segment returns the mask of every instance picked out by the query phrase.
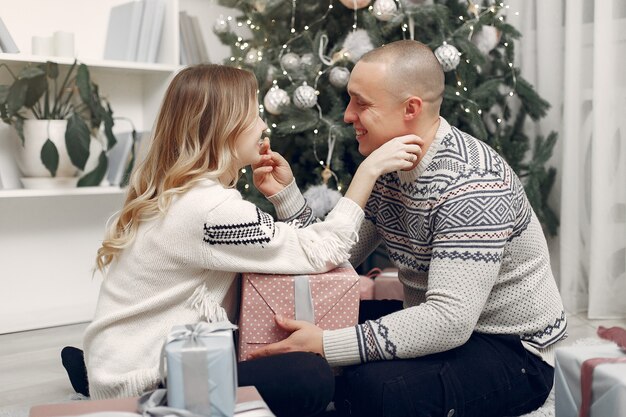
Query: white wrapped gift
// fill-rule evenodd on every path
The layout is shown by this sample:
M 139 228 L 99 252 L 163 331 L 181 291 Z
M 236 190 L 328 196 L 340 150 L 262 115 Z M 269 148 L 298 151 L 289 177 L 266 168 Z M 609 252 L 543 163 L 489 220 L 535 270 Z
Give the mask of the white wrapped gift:
M 232 417 L 235 409 L 237 382 L 237 371 L 233 335 L 233 330 L 237 328 L 228 321 L 213 323 L 197 323 L 192 325 L 174 326 L 168 336 L 164 348 L 164 354 L 167 366 L 167 400 L 169 407 L 188 410 L 198 415 L 209 415 L 213 417 Z
M 556 395 L 555 404 L 556 417 L 578 417 L 581 413 L 581 406 L 583 397 L 581 389 L 581 367 L 586 360 L 597 358 L 609 358 L 605 363 L 600 363 L 593 369 L 591 387 L 591 397 L 589 403 L 589 417 L 611 417 L 626 416 L 626 362 L 612 363 L 610 359 L 619 358 L 626 358 L 626 353 L 614 343 L 587 346 L 579 345 L 560 348 L 556 349 L 555 384 Z

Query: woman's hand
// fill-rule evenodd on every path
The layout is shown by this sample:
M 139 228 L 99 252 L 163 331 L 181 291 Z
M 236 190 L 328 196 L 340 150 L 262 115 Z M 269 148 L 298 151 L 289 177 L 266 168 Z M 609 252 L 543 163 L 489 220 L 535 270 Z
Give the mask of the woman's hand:
M 417 166 L 421 158 L 421 147 L 425 143 L 418 135 L 410 134 L 391 139 L 372 152 L 361 164 L 359 168 L 369 172 L 377 178 L 383 174 L 399 170 L 410 170 Z
M 253 173 L 253 181 L 256 188 L 267 197 L 271 196 L 281 191 L 294 180 L 293 174 L 287 161 L 279 153 L 271 151 L 269 138 L 264 138 L 263 142 L 260 147 L 260 151 L 261 159 L 259 163 L 252 165 Z
M 367 201 L 377 179 L 380 175 L 394 171 L 401 170 L 409 170 L 417 166 L 421 157 L 421 148 L 424 144 L 424 141 L 416 135 L 410 134 L 391 139 L 370 154 L 361 164 L 354 175 L 349 187 L 344 197 L 351 199 L 363 209 Z

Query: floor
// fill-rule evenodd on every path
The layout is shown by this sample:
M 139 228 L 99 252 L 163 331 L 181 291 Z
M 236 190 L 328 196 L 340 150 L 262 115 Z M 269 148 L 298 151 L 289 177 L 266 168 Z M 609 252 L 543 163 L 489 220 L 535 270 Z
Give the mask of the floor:
M 67 401 L 71 398 L 73 391 L 61 364 L 60 351 L 63 346 L 70 345 L 81 347 L 83 332 L 87 323 L 78 324 L 31 331 L 0 335 L 0 417 L 26 417 L 31 405 Z M 595 331 L 600 324 L 606 327 L 615 326 L 626 327 L 626 320 L 587 320 L 583 314 L 574 315 L 570 314 L 568 331 L 570 336 L 564 343 L 568 345 L 582 338 L 595 337 Z

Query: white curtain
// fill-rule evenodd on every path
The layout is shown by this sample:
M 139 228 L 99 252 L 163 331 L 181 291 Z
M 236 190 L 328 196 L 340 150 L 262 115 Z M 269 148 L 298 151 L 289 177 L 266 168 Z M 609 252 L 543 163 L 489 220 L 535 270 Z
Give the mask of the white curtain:
M 558 238 L 549 241 L 555 271 L 566 309 L 573 313 L 587 312 L 589 318 L 626 318 L 626 0 L 508 0 L 508 21 L 522 32 L 523 37 L 517 46 L 517 64 L 522 67 L 522 73 L 553 106 L 548 116 L 538 124 L 528 128 L 546 136 L 551 130 L 559 131 L 559 141 L 552 161 L 559 173 L 551 201 L 554 207 L 559 208 L 561 224 Z

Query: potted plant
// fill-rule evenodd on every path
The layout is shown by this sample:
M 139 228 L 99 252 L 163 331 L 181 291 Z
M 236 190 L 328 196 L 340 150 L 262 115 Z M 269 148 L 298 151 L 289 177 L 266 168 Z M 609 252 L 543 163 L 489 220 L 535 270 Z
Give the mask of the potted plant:
M 11 84 L 0 84 L 0 116 L 4 122 L 14 127 L 21 141 L 17 156 L 18 164 L 24 177 L 70 178 L 67 182 L 74 184 L 78 175 L 82 175 L 76 185 L 81 186 L 90 186 L 99 185 L 107 172 L 108 161 L 106 152 L 115 145 L 116 139 L 112 131 L 114 123 L 111 107 L 107 100 L 100 96 L 98 86 L 91 80 L 88 67 L 75 61 L 65 75 L 61 76 L 58 64 L 51 62 L 26 65 L 16 76 L 6 64 L 1 64 L 0 68 L 5 67 L 12 77 Z

